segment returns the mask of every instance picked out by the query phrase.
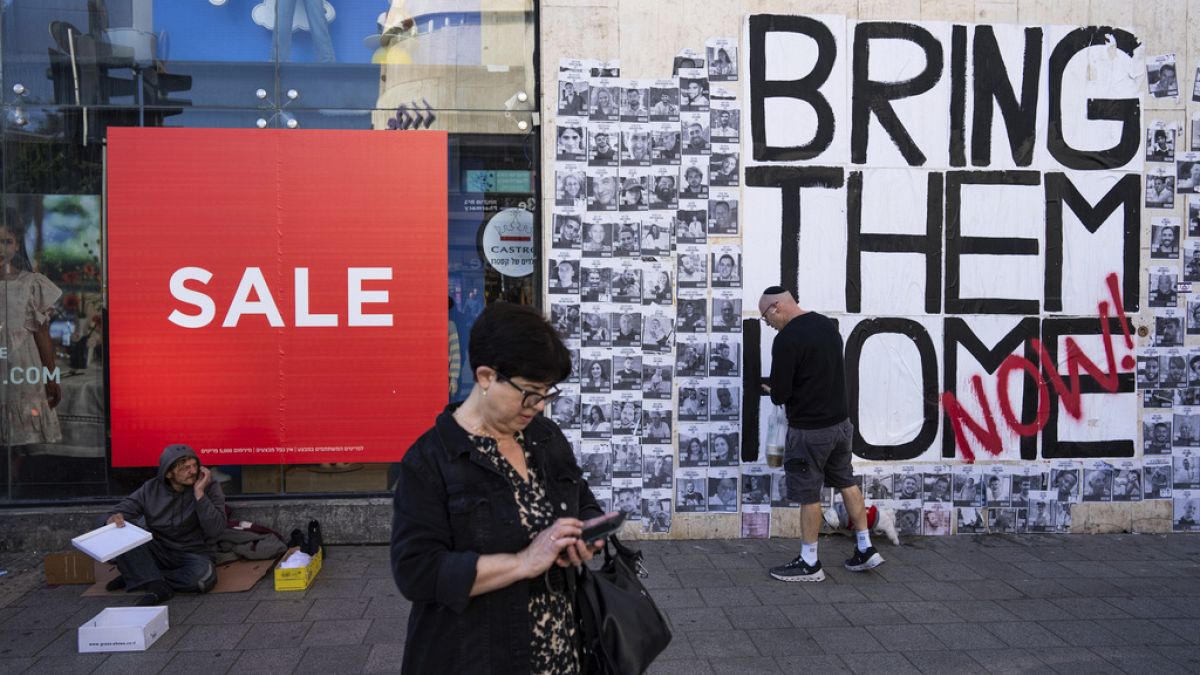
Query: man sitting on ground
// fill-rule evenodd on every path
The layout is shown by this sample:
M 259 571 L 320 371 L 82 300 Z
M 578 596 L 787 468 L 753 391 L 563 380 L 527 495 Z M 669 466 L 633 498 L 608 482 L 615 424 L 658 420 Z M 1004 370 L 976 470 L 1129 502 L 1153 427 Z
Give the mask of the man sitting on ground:
M 219 483 L 213 481 L 211 470 L 202 466 L 194 450 L 186 445 L 171 445 L 164 449 L 160 457 L 158 474 L 116 505 L 106 521 L 123 528 L 126 520 L 144 519 L 144 526 L 153 536 L 152 540 L 117 557 L 115 561 L 121 574 L 107 585 L 108 590 L 126 589 L 147 591 L 138 605 L 155 605 L 165 603 L 177 591 L 203 593 L 211 590 L 218 578 L 214 564 L 217 538 L 227 526 L 224 495 Z

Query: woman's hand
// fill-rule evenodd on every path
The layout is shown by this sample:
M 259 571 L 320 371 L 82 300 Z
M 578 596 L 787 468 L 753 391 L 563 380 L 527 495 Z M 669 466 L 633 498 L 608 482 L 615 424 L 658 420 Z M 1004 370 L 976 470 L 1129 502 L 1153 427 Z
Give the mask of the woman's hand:
M 604 549 L 606 538 L 595 541 L 590 546 L 581 538 L 576 540 L 573 544 L 565 549 L 556 562 L 560 567 L 579 566 L 589 561 L 600 551 Z M 585 529 L 619 516 L 620 511 L 613 511 L 583 522 L 581 527 Z
M 577 543 L 582 531 L 583 522 L 574 518 L 560 518 L 550 526 L 540 532 L 530 544 L 518 554 L 525 578 L 533 578 L 543 573 L 553 564 L 559 560 L 560 554 Z M 566 566 L 561 561 L 559 566 Z

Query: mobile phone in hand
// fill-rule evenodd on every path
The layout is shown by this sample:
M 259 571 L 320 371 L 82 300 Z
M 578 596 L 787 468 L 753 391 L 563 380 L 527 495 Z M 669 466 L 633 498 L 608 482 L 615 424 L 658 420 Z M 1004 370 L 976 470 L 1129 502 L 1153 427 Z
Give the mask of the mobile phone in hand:
M 581 538 L 586 544 L 591 545 L 619 531 L 627 517 L 627 513 L 623 511 L 616 516 L 586 528 L 582 531 Z

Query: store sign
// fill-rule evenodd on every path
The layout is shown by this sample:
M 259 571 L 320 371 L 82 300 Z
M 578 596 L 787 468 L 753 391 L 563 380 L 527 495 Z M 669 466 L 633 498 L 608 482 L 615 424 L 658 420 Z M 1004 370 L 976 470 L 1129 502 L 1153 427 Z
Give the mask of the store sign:
M 535 260 L 533 237 L 534 230 L 532 214 L 524 208 L 506 208 L 490 218 L 485 226 L 482 238 L 483 252 L 489 264 L 504 276 L 513 277 L 524 277 L 533 273 Z
M 446 135 L 332 131 L 114 128 L 110 131 L 108 161 L 111 416 L 114 466 L 154 466 L 164 445 L 190 443 L 208 464 L 239 464 L 397 461 L 416 437 L 430 426 L 447 397 L 446 287 L 447 241 Z

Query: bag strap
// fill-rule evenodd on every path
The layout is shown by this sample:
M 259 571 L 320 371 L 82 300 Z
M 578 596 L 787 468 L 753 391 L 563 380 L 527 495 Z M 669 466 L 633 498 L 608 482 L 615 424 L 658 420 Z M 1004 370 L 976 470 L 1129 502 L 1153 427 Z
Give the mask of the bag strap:
M 609 552 L 609 545 L 611 542 L 612 547 L 616 552 L 616 557 L 620 558 L 634 570 L 639 578 L 648 578 L 648 571 L 643 562 L 644 554 L 639 550 L 635 550 L 620 542 L 616 534 L 608 536 L 605 547 L 605 556 L 606 564 L 611 561 L 614 556 Z

